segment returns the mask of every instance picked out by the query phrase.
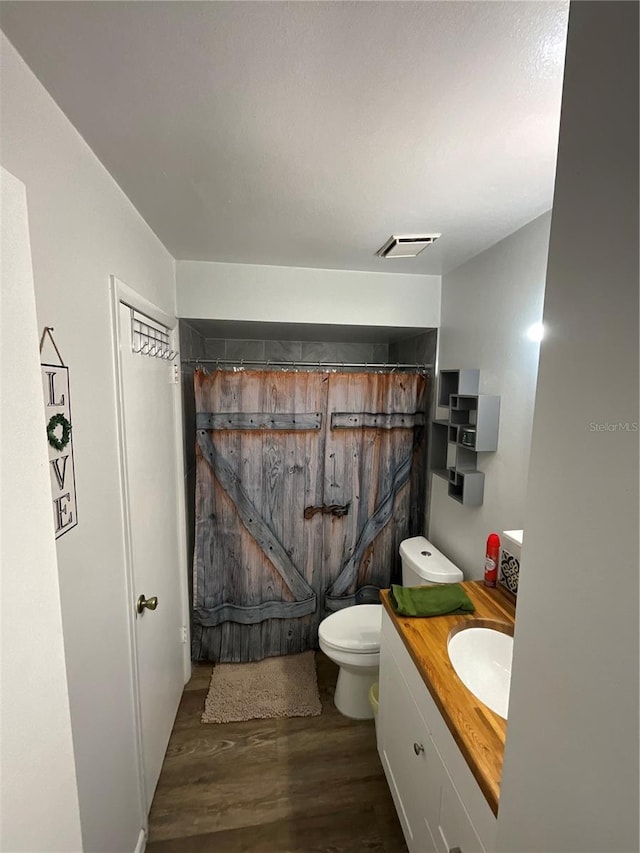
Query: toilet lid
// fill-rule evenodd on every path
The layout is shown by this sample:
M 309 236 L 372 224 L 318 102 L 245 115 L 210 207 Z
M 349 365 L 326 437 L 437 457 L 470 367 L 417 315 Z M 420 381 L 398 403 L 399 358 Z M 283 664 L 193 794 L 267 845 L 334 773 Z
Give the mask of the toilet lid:
M 378 652 L 380 645 L 382 610 L 382 605 L 374 604 L 372 605 L 357 605 L 345 608 L 334 613 L 323 620 L 319 627 L 319 637 L 328 645 L 353 652 Z

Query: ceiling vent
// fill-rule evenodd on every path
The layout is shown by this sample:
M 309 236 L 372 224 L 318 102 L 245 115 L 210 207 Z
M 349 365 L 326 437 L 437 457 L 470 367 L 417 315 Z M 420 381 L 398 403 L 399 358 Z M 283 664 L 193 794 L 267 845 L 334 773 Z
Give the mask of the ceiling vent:
M 421 253 L 428 246 L 435 242 L 441 236 L 438 232 L 434 234 L 391 236 L 379 250 L 375 254 L 380 257 L 385 258 L 399 258 L 414 257 Z

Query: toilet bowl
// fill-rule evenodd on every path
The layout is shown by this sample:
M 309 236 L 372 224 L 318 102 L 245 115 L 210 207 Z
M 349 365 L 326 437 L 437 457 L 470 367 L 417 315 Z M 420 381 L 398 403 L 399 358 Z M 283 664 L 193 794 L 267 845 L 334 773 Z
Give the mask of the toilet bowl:
M 381 604 L 372 605 L 355 605 L 336 612 L 325 618 L 319 625 L 319 648 L 340 667 L 334 698 L 335 707 L 344 715 L 356 719 L 369 719 L 373 717 L 373 711 L 369 699 L 369 692 L 373 683 L 377 680 L 380 656 Z
M 319 644 L 322 651 L 340 667 L 334 698 L 336 709 L 344 715 L 356 719 L 371 719 L 374 715 L 369 699 L 369 692 L 373 683 L 378 679 L 382 606 L 378 604 L 353 605 L 336 612 L 325 618 L 319 625 Z M 435 585 L 441 583 L 456 583 L 463 580 L 463 573 L 424 537 L 418 536 L 403 541 L 399 547 L 402 564 L 402 581 L 404 586 Z

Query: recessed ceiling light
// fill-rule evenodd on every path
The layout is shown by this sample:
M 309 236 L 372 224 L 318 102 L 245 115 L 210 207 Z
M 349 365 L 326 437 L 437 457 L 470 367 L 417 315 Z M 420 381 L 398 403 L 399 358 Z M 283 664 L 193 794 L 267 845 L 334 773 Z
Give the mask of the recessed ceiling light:
M 380 257 L 385 258 L 399 258 L 414 257 L 421 253 L 428 246 L 435 242 L 441 236 L 440 232 L 431 234 L 413 235 L 397 235 L 391 236 L 379 250 L 375 254 Z

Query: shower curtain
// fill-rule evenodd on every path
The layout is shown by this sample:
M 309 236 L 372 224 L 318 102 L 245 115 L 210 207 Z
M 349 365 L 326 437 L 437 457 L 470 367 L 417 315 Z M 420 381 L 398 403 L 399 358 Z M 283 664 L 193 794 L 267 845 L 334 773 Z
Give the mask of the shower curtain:
M 195 373 L 196 419 L 196 520 L 193 577 L 193 658 L 220 661 L 249 661 L 316 648 L 318 624 L 328 613 L 352 604 L 378 602 L 378 590 L 399 577 L 398 545 L 402 539 L 421 532 L 425 498 L 425 376 L 409 373 L 334 373 L 299 371 L 240 370 Z

